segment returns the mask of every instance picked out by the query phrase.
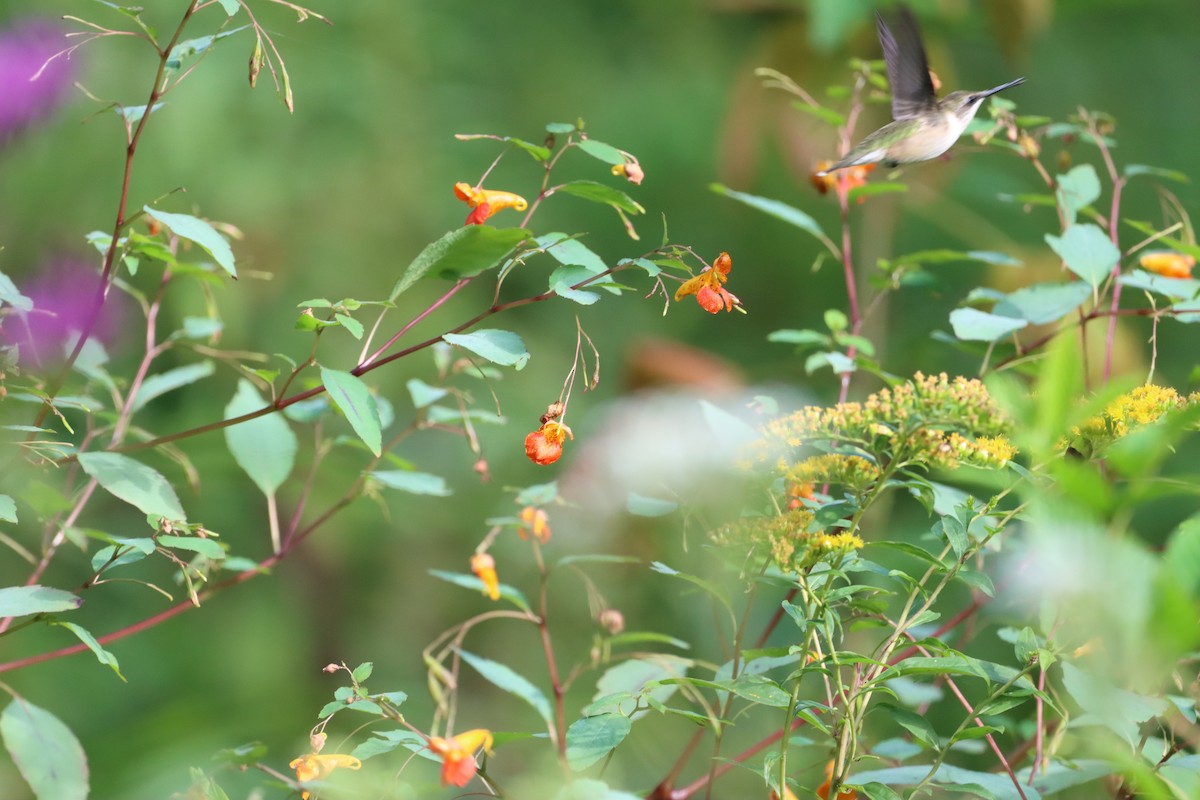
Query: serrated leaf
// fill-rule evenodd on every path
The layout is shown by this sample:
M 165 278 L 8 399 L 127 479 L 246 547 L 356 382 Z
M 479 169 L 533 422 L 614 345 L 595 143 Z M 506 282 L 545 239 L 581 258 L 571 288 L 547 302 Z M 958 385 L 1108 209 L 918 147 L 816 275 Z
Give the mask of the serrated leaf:
M 427 473 L 405 470 L 393 470 L 389 471 L 375 471 L 370 473 L 371 478 L 388 488 L 395 489 L 419 495 L 448 496 L 453 493 L 443 477 Z
M 1060 238 L 1050 234 L 1045 235 L 1045 240 L 1060 257 L 1068 268 L 1095 288 L 1110 274 L 1113 268 L 1120 261 L 1120 252 L 1107 235 L 1097 226 L 1091 223 L 1072 224 Z
M 229 244 L 223 236 L 206 221 L 189 215 L 159 211 L 145 205 L 144 210 L 146 214 L 162 223 L 176 235 L 194 242 L 210 254 L 227 273 L 236 279 L 237 275 L 234 256 Z
M 56 621 L 51 624 L 68 629 L 90 650 L 94 653 L 100 663 L 111 668 L 123 682 L 127 682 L 120 670 L 119 663 L 115 656 L 101 645 L 89 631 L 82 627 L 73 623 L 60 621 Z
M 458 650 L 461 658 L 487 680 L 499 688 L 520 698 L 533 707 L 548 725 L 553 725 L 552 711 L 551 706 L 545 695 L 533 684 L 521 675 L 505 665 L 463 650 Z
M 382 426 L 377 404 L 367 385 L 359 378 L 350 373 L 321 367 L 321 379 L 332 401 L 345 416 L 355 432 L 375 456 L 381 455 L 382 435 Z
M 557 192 L 565 193 L 595 202 L 616 207 L 630 214 L 640 214 L 645 212 L 644 208 L 623 191 L 614 188 L 598 182 L 586 180 L 579 180 L 560 185 L 556 188 Z
M 72 593 L 64 590 L 37 585 L 0 588 L 0 618 L 22 616 L 44 613 L 53 613 L 74 610 L 82 605 L 83 599 Z
M 227 428 L 224 432 L 226 443 L 235 461 L 265 495 L 272 496 L 292 471 L 298 446 L 297 439 L 281 413 L 270 413 Z M 250 381 L 240 378 L 236 393 L 225 408 L 225 419 L 231 419 L 263 408 L 266 404 Z
M 186 517 L 172 486 L 162 475 L 152 468 L 121 454 L 104 452 L 85 452 L 78 455 L 78 461 L 82 469 L 112 495 L 136 507 L 147 515 L 157 515 L 173 521 L 186 521 Z
M 566 755 L 569 767 L 575 771 L 580 771 L 596 763 L 606 756 L 626 738 L 631 729 L 631 719 L 619 714 L 600 714 L 579 719 L 568 728 L 566 735 Z
M 446 333 L 441 338 L 448 343 L 465 349 L 491 362 L 504 366 L 511 366 L 518 370 L 522 369 L 527 363 L 530 357 L 521 339 L 516 333 L 497 329 L 482 329 L 463 334 Z
M 522 242 L 529 237 L 529 232 L 521 228 L 496 228 L 486 225 L 469 225 L 449 232 L 428 246 L 411 262 L 395 285 L 388 299 L 393 302 L 418 281 L 429 274 L 445 278 L 455 279 L 474 276 L 495 267 Z
M 578 142 L 578 147 L 590 156 L 610 165 L 617 165 L 625 163 L 625 158 L 618 149 L 599 141 L 592 139 L 584 139 Z
M 1071 169 L 1067 174 L 1057 176 L 1056 198 L 1068 225 L 1075 224 L 1078 211 L 1092 204 L 1101 194 L 1101 185 L 1094 167 L 1090 164 L 1081 164 Z
M 222 560 L 225 556 L 225 551 L 218 541 L 210 538 L 190 536 L 160 535 L 156 540 L 158 544 L 165 547 L 193 552 L 212 560 Z
M 51 713 L 21 698 L 15 698 L 0 714 L 0 731 L 7 749 L 22 776 L 39 800 L 86 800 L 89 790 L 86 756 L 78 740 L 66 725 Z
M 573 238 L 562 232 L 551 232 L 535 238 L 537 243 L 548 254 L 561 264 L 566 266 L 575 265 L 583 267 L 593 274 L 599 274 L 606 270 L 607 266 L 602 258 L 577 239 Z
M 950 313 L 950 322 L 957 338 L 966 341 L 995 341 L 1027 326 L 1029 322 L 1023 319 L 1016 319 L 980 311 L 972 308 L 960 308 Z
M 1024 319 L 1035 325 L 1045 324 L 1056 321 L 1076 309 L 1092 296 L 1092 289 L 1086 282 L 1076 281 L 1071 283 L 1051 284 L 1037 284 L 1010 293 L 996 310 L 1007 310 L 1006 306 L 1011 306 Z
M 714 183 L 709 185 L 713 191 L 749 206 L 801 229 L 823 240 L 826 238 L 818 223 L 809 215 L 793 207 L 779 201 L 739 192 L 731 189 L 721 184 Z

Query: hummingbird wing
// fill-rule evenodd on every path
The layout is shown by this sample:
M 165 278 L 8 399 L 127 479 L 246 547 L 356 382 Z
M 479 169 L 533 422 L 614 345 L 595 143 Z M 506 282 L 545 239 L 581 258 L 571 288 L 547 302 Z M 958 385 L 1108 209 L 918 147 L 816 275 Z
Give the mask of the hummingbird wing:
M 892 94 L 892 111 L 894 120 L 911 119 L 936 107 L 936 96 L 930 75 L 925 52 L 917 22 L 907 6 L 900 5 L 897 32 L 900 36 L 894 36 L 881 15 L 876 13 L 878 35 L 886 63 Z

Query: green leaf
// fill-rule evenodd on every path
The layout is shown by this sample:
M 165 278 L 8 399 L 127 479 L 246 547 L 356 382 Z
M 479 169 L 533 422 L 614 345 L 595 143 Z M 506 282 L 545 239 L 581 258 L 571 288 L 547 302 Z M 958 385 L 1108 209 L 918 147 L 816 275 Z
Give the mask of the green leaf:
M 587 779 L 580 779 L 569 784 L 556 794 L 553 800 L 640 800 L 640 796 L 632 793 L 612 789 L 605 783 L 599 780 Z
M 546 131 L 552 134 L 567 134 L 575 132 L 577 128 L 576 124 L 564 123 L 548 123 L 545 127 Z
M 791 702 L 791 697 L 789 693 L 782 690 L 776 682 L 762 675 L 756 674 L 744 674 L 727 684 L 727 688 L 737 695 L 754 703 L 776 708 L 788 708 Z
M 21 698 L 15 698 L 0 715 L 0 731 L 8 751 L 21 774 L 39 800 L 85 800 L 88 795 L 88 770 L 85 753 L 73 733 L 54 715 Z
M 355 683 L 364 683 L 370 676 L 373 670 L 373 662 L 365 662 L 357 666 L 352 672 L 352 678 Z
M 515 333 L 497 329 L 482 329 L 464 334 L 446 333 L 441 339 L 452 345 L 461 347 L 491 362 L 504 366 L 511 366 L 520 371 L 527 363 L 530 357 L 520 337 Z
M 386 487 L 420 495 L 447 496 L 453 493 L 443 477 L 427 473 L 405 470 L 393 470 L 391 471 L 375 471 L 370 473 L 370 477 Z
M 549 725 L 553 725 L 553 721 L 551 705 L 541 690 L 521 675 L 505 665 L 473 654 L 467 651 L 459 650 L 461 658 L 487 680 L 499 688 L 516 696 L 530 704 Z
M 332 401 L 343 413 L 353 429 L 375 456 L 381 455 L 382 435 L 382 427 L 377 404 L 367 385 L 360 379 L 350 373 L 321 367 L 321 379 Z
M 793 329 L 780 329 L 768 334 L 767 341 L 775 343 L 785 343 L 803 346 L 828 346 L 832 343 L 830 337 L 826 334 L 810 329 L 797 330 Z
M 230 18 L 237 14 L 241 7 L 238 0 L 217 0 Z
M 272 496 L 293 470 L 298 445 L 297 438 L 281 413 L 270 413 L 224 429 L 226 443 L 235 461 L 265 495 Z M 225 408 L 225 419 L 231 419 L 263 408 L 266 404 L 250 381 L 240 378 L 236 393 Z
M 1170 278 L 1135 269 L 1119 277 L 1119 283 L 1124 286 L 1145 290 L 1174 299 L 1191 300 L 1200 290 L 1200 281 L 1193 279 Z
M 985 312 L 970 308 L 960 308 L 950 313 L 950 321 L 955 334 L 959 339 L 967 341 L 995 341 L 1027 326 L 1029 322 L 1023 319 L 1015 319 Z
M 1166 573 L 1174 577 L 1180 586 L 1190 596 L 1200 595 L 1200 515 L 1194 515 L 1178 525 L 1168 540 L 1163 553 L 1162 566 Z
M 1007 774 L 972 771 L 941 763 L 934 774 L 932 785 L 948 790 L 966 791 L 969 795 L 986 800 L 1021 800 L 1022 795 Z M 855 786 L 876 782 L 891 786 L 915 785 L 921 782 L 930 771 L 930 765 L 911 765 L 852 773 L 847 782 Z M 1031 787 L 1022 785 L 1025 800 L 1040 800 L 1041 794 Z
M 618 705 L 622 714 L 639 716 L 633 712 L 637 704 L 634 698 L 643 694 L 665 703 L 678 689 L 677 684 L 660 684 L 647 689 L 649 683 L 684 677 L 692 662 L 681 657 L 664 654 L 650 654 L 641 658 L 631 659 L 615 665 L 606 670 L 597 682 L 597 691 L 592 700 L 607 696 L 629 694 Z
M 92 569 L 97 571 L 103 568 L 109 569 L 129 563 L 134 563 L 143 559 L 155 551 L 155 542 L 153 538 L 147 537 L 137 538 L 114 538 L 111 544 L 98 550 L 92 557 L 91 562 Z
M 561 264 L 566 266 L 575 265 L 585 267 L 590 273 L 597 274 L 602 273 L 608 268 L 603 259 L 577 239 L 573 238 L 562 232 L 551 232 L 535 238 L 538 246 Z
M 1090 205 L 1099 198 L 1101 191 L 1100 181 L 1093 166 L 1089 164 L 1081 164 L 1071 169 L 1067 174 L 1057 176 L 1056 198 L 1068 225 L 1075 224 L 1078 211 Z
M 1035 325 L 1045 324 L 1056 321 L 1077 308 L 1092 296 L 1091 286 L 1081 281 L 1068 283 L 1054 284 L 1036 284 L 1010 293 L 996 310 L 1005 310 L 1011 305 L 1020 317 Z
M 433 386 L 417 378 L 408 379 L 406 384 L 415 407 L 419 409 L 429 406 L 451 393 L 446 388 Z
M 580 719 L 570 725 L 566 733 L 566 755 L 569 767 L 575 771 L 580 771 L 598 762 L 621 743 L 631 731 L 631 720 L 627 717 L 617 714 L 601 714 Z
M 561 297 L 583 305 L 591 305 L 598 301 L 601 296 L 594 292 L 573 288 L 577 284 L 594 277 L 595 273 L 585 267 L 576 265 L 568 266 L 564 265 L 556 268 L 551 274 L 548 281 L 550 290 L 554 292 Z
M 157 515 L 173 521 L 186 521 L 186 517 L 172 486 L 162 475 L 152 468 L 121 454 L 104 452 L 87 452 L 78 454 L 78 461 L 82 469 L 105 489 L 116 497 L 129 503 L 148 515 Z
M 1168 702 L 1160 698 L 1143 695 L 1120 688 L 1099 677 L 1087 673 L 1070 662 L 1063 662 L 1063 686 L 1079 706 L 1131 744 L 1138 742 L 1139 726 L 1150 719 L 1165 713 L 1169 706 Z
M 626 508 L 629 513 L 636 516 L 653 517 L 664 516 L 673 512 L 679 508 L 679 504 L 674 501 L 644 496 L 636 492 L 630 491 L 627 498 Z
M 116 657 L 99 643 L 90 632 L 78 625 L 68 622 L 56 621 L 51 624 L 67 629 L 76 635 L 96 656 L 100 663 L 110 667 L 123 682 L 127 682 L 120 670 Z
M 1047 233 L 1045 239 L 1052 249 L 1061 257 L 1068 269 L 1086 281 L 1095 289 L 1111 272 L 1120 259 L 1120 252 L 1107 235 L 1097 226 L 1091 223 L 1072 224 L 1060 238 Z
M 1180 171 L 1138 164 L 1130 164 L 1125 167 L 1122 174 L 1127 178 L 1143 175 L 1157 177 L 1181 183 L 1190 183 L 1188 175 Z
M 936 750 L 940 748 L 940 738 L 926 717 L 904 708 L 890 704 L 884 703 L 880 706 L 885 709 L 887 716 L 909 732 L 915 739 L 931 749 Z
M 520 228 L 496 228 L 485 225 L 470 225 L 449 232 L 428 246 L 411 262 L 395 285 L 388 299 L 393 302 L 403 293 L 428 274 L 454 279 L 474 276 L 495 267 L 520 244 L 530 236 L 527 230 Z
M 143 210 L 146 214 L 162 223 L 176 235 L 194 242 L 210 254 L 223 269 L 233 277 L 237 277 L 234 256 L 229 244 L 223 236 L 207 222 L 194 216 L 160 211 L 145 206 Z
M 156 540 L 158 544 L 165 547 L 193 552 L 212 560 L 222 560 L 225 556 L 225 551 L 217 540 L 209 538 L 193 536 L 160 535 Z
M 74 610 L 82 605 L 83 599 L 72 593 L 64 590 L 36 585 L 0 588 L 0 618 L 22 616 L 43 613 L 51 613 Z
M 0 521 L 14 523 L 18 522 L 15 502 L 11 496 L 0 494 Z
M 625 158 L 618 149 L 599 141 L 592 139 L 584 139 L 578 142 L 578 147 L 590 156 L 610 165 L 617 165 L 625 163 Z
M 709 185 L 713 191 L 768 214 L 797 227 L 811 234 L 824 241 L 826 237 L 817 222 L 809 215 L 793 207 L 779 201 L 743 193 L 728 188 L 721 184 L 714 183 Z
M 430 575 L 446 582 L 484 594 L 486 593 L 486 587 L 480 579 L 473 575 L 454 573 L 438 570 L 429 570 Z M 500 597 L 512 603 L 520 609 L 527 611 L 531 608 L 527 600 L 519 590 L 509 585 L 501 583 L 499 587 Z
M 644 208 L 624 192 L 601 183 L 587 180 L 576 180 L 556 187 L 557 192 L 565 193 L 595 202 L 616 207 L 630 214 L 640 214 L 645 212 Z

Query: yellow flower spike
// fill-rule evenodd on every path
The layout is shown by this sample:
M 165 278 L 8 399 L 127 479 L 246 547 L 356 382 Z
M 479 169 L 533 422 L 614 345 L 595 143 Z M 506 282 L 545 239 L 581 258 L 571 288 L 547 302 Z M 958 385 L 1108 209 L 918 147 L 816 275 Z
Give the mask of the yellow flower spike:
M 360 760 L 352 756 L 344 754 L 330 754 L 326 755 L 314 753 L 295 758 L 288 766 L 295 771 L 299 782 L 303 783 L 325 777 L 336 769 L 341 768 L 356 770 L 361 768 Z M 308 800 L 310 793 L 305 789 L 301 795 L 304 800 Z
M 484 593 L 493 601 L 498 600 L 500 596 L 498 577 L 493 556 L 486 553 L 475 553 L 470 560 L 470 566 L 472 571 L 481 581 L 484 585 Z

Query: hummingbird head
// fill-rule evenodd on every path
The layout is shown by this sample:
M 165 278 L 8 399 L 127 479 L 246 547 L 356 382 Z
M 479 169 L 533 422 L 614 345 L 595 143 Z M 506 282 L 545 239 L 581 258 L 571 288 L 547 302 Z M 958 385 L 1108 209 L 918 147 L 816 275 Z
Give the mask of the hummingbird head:
M 970 121 L 987 98 L 1001 91 L 1023 83 L 1025 79 L 1022 77 L 984 91 L 956 91 L 949 94 L 941 101 L 941 106 L 953 112 L 964 124 Z

